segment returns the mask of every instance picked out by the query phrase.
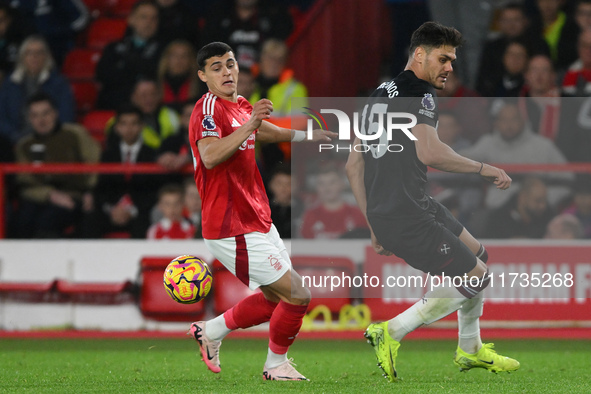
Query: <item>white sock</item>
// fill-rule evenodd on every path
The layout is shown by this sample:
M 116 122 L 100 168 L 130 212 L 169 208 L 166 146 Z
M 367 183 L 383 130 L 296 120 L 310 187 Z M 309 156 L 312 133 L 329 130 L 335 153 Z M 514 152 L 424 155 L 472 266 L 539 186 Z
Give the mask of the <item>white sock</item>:
M 454 287 L 438 287 L 425 294 L 421 300 L 414 304 L 408 309 L 389 321 L 388 326 L 388 331 L 394 340 L 400 342 L 404 336 L 424 324 L 430 324 L 450 314 L 459 309 L 464 302 L 468 299 L 460 294 Z
M 482 292 L 480 292 L 474 297 L 466 301 L 458 311 L 458 318 L 459 336 L 458 346 L 465 352 L 469 354 L 474 354 L 478 352 L 482 346 L 480 334 L 479 319 L 483 311 L 483 304 L 484 300 Z
M 225 319 L 223 314 L 213 319 L 206 322 L 205 325 L 205 333 L 208 339 L 215 341 L 221 341 L 228 334 L 233 331 L 227 327 L 225 323 Z
M 274 368 L 286 362 L 287 360 L 287 353 L 281 354 L 274 353 L 269 347 L 268 352 L 267 359 L 265 365 L 266 368 Z

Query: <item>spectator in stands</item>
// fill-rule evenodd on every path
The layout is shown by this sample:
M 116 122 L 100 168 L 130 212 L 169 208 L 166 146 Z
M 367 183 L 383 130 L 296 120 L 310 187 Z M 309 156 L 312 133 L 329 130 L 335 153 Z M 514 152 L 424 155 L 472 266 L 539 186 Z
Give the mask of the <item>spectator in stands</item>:
M 260 62 L 254 73 L 256 80 L 256 85 L 255 90 L 248 100 L 253 103 L 263 98 L 267 98 L 273 102 L 273 116 L 291 116 L 291 98 L 298 97 L 306 98 L 308 95 L 306 87 L 294 77 L 294 71 L 286 67 L 289 54 L 289 50 L 287 46 L 283 41 L 275 39 L 268 39 L 264 44 L 261 51 Z
M 176 40 L 168 44 L 165 49 L 159 63 L 158 74 L 158 80 L 162 97 L 162 103 L 180 112 L 182 104 L 190 98 L 196 97 L 200 97 L 200 82 L 197 71 L 196 54 L 194 48 L 188 41 L 180 40 Z
M 560 111 L 560 91 L 557 84 L 556 76 L 551 59 L 545 55 L 536 55 L 530 59 L 525 74 L 525 83 L 519 96 L 529 98 L 524 100 L 520 100 L 520 108 L 525 119 L 537 133 L 552 140 L 555 140 L 559 125 Z
M 194 237 L 195 229 L 191 221 L 183 216 L 184 201 L 183 198 L 183 188 L 177 184 L 167 184 L 160 189 L 158 195 L 158 203 L 157 207 L 163 216 L 158 222 L 153 224 L 148 230 L 146 239 L 190 239 Z
M 528 178 L 524 182 L 518 193 L 505 204 L 490 212 L 486 233 L 488 238 L 542 238 L 546 231 L 546 227 L 553 215 L 549 207 L 547 199 L 547 188 L 543 181 L 538 178 Z
M 0 132 L 14 143 L 27 134 L 31 132 L 31 127 L 26 127 L 25 116 L 26 103 L 29 98 L 41 91 L 50 95 L 57 108 L 60 122 L 75 122 L 75 105 L 72 90 L 67 80 L 55 69 L 53 60 L 46 42 L 41 36 L 31 36 L 24 40 L 19 50 L 19 56 L 14 72 L 4 82 L 0 88 Z
M 197 188 L 194 178 L 192 176 L 185 179 L 183 183 L 184 193 L 184 216 L 190 220 L 195 229 L 194 238 L 202 238 L 202 224 L 201 217 L 202 201 Z
M 0 86 L 5 78 L 12 73 L 17 60 L 19 47 L 22 40 L 13 25 L 13 10 L 6 4 L 0 3 Z
M 558 239 L 562 240 L 575 239 L 579 239 L 583 238 L 583 228 L 578 218 L 571 214 L 559 214 L 552 219 L 548 224 L 544 238 L 547 239 Z
M 565 96 L 576 97 L 586 97 L 591 96 L 591 30 L 581 32 L 578 38 L 577 50 L 578 54 L 578 60 L 571 65 L 564 76 L 562 83 L 562 91 Z
M 160 20 L 159 24 L 158 35 L 166 44 L 179 39 L 188 41 L 195 47 L 200 44 L 199 33 L 200 20 L 198 15 L 186 4 L 182 1 L 176 0 L 156 0 L 159 10 Z
M 572 52 L 572 46 L 567 43 L 575 41 L 578 34 L 578 28 L 575 21 L 567 17 L 566 13 L 560 9 L 564 2 L 561 0 L 537 0 L 537 7 L 540 15 L 532 20 L 532 29 L 544 38 L 550 50 L 550 56 L 558 69 L 566 68 L 576 57 L 576 53 Z
M 500 80 L 496 81 L 493 91 L 487 92 L 482 92 L 484 96 L 505 97 L 515 97 L 519 95 L 525 81 L 524 76 L 528 62 L 529 55 L 526 47 L 522 42 L 514 40 L 508 43 L 502 58 L 503 68 L 503 72 Z
M 68 51 L 74 47 L 75 41 L 78 33 L 82 32 L 87 25 L 90 19 L 90 15 L 88 9 L 83 1 L 77 0 L 13 0 L 9 3 L 23 15 L 25 22 L 31 24 L 37 33 L 43 36 L 47 41 L 54 59 L 59 67 L 60 67 Z
M 591 0 L 577 0 L 574 8 L 573 15 L 569 18 L 567 17 L 565 29 L 568 29 L 568 32 L 564 39 L 561 37 L 558 49 L 558 59 L 556 63 L 556 69 L 562 73 L 574 62 L 577 60 L 578 56 L 577 39 L 581 32 L 591 30 Z
M 493 9 L 492 6 L 493 0 L 457 0 L 453 1 L 443 0 L 428 0 L 429 7 L 432 19 L 446 26 L 453 26 L 462 32 L 463 36 L 468 38 L 465 42 L 458 50 L 457 64 L 454 67 L 454 72 L 457 72 L 466 85 L 472 88 L 476 85 L 476 80 L 482 48 L 488 32 L 489 22 L 491 18 Z M 397 54 L 406 58 L 407 54 Z
M 16 238 L 54 238 L 62 236 L 67 227 L 77 224 L 81 217 L 81 211 L 90 209 L 91 199 L 90 191 L 94 177 L 84 174 L 77 175 L 69 174 L 30 174 L 22 173 L 17 176 L 17 182 L 20 188 L 20 198 L 18 211 L 14 222 Z M 45 93 L 39 93 L 29 98 L 26 105 L 27 119 L 32 129 L 33 133 L 20 139 L 16 146 L 16 155 L 18 163 L 78 163 L 91 161 L 97 158 L 100 149 L 96 143 L 89 138 L 82 138 L 79 125 L 61 124 L 58 120 L 58 111 L 51 97 Z
M 180 127 L 179 132 L 164 139 L 158 150 L 157 163 L 174 173 L 167 175 L 170 182 L 182 183 L 184 176 L 180 171 L 192 162 L 192 152 L 190 147 L 188 130 L 191 116 L 195 103 L 195 99 L 190 99 L 182 105 L 180 121 Z
M 577 178 L 574 188 L 574 196 L 572 205 L 564 210 L 563 213 L 573 215 L 579 220 L 583 227 L 583 237 L 588 239 L 591 238 L 591 175 L 587 174 L 580 174 Z
M 291 117 L 291 98 L 303 98 L 299 103 L 303 107 L 307 106 L 307 88 L 293 76 L 293 70 L 286 68 L 289 52 L 287 45 L 282 40 L 268 39 L 263 45 L 259 64 L 252 69 L 256 79 L 255 89 L 249 99 L 252 104 L 263 98 L 269 99 L 273 104 L 272 122 L 282 117 Z M 288 142 L 287 145 L 271 144 L 262 145 L 258 159 L 261 164 L 264 179 L 268 178 L 269 174 L 279 163 L 290 159 L 283 148 L 291 147 Z M 294 123 L 289 119 L 287 127 L 297 129 L 305 129 L 307 125 Z
M 439 121 L 437 127 L 437 133 L 440 140 L 456 151 L 468 148 L 471 144 L 470 141 L 463 137 L 463 133 L 462 126 L 454 113 L 449 111 L 440 111 L 439 116 Z
M 549 49 L 541 35 L 529 28 L 529 21 L 521 4 L 517 2 L 511 2 L 502 7 L 499 13 L 498 22 L 499 34 L 486 41 L 483 49 L 479 67 L 478 78 L 475 89 L 485 95 L 490 95 L 494 90 L 497 81 L 502 80 L 503 68 L 503 55 L 508 44 L 514 40 L 519 40 L 525 44 L 529 53 L 533 54 L 544 53 L 549 55 Z
M 455 73 L 451 72 L 448 77 L 443 90 L 438 91 L 440 113 L 444 111 L 452 112 L 461 126 L 463 134 L 462 136 L 472 142 L 476 141 L 479 137 L 490 131 L 490 121 L 488 117 L 488 111 L 489 103 L 487 98 L 480 97 L 479 93 L 466 87 Z
M 161 104 L 161 95 L 156 81 L 144 79 L 138 81 L 134 87 L 131 96 L 131 103 L 141 111 L 143 127 L 142 135 L 143 143 L 154 149 L 158 149 L 164 139 L 178 133 L 179 127 L 179 118 L 177 113 L 172 109 Z M 110 132 L 114 119 L 107 122 L 108 136 L 107 144 L 116 144 L 119 140 L 118 134 Z
M 104 50 L 96 68 L 96 79 L 102 85 L 97 101 L 97 107 L 104 109 L 116 109 L 127 101 L 135 84 L 139 79 L 146 78 L 156 79 L 158 63 L 163 47 L 157 36 L 159 18 L 157 5 L 151 0 L 139 0 L 133 7 L 128 18 L 128 34 L 123 39 L 110 43 Z
M 278 165 L 273 172 L 269 180 L 268 189 L 270 193 L 269 197 L 271 213 L 271 218 L 279 233 L 282 238 L 292 238 L 292 220 L 291 171 L 288 165 Z
M 85 234 L 87 238 L 99 238 L 110 232 L 126 232 L 133 238 L 144 238 L 150 223 L 150 210 L 156 201 L 156 191 L 160 180 L 158 176 L 145 174 L 101 174 L 94 193 L 95 206 L 93 212 L 87 219 Z M 125 105 L 117 111 L 113 130 L 120 138 L 120 143 L 108 145 L 101 156 L 101 163 L 153 163 L 156 159 L 156 151 L 144 143 L 141 136 L 143 127 L 142 119 L 143 115 L 139 109 L 130 105 Z
M 527 163 L 562 164 L 567 161 L 552 141 L 533 132 L 530 126 L 525 122 L 518 105 L 517 99 L 500 102 L 495 116 L 493 133 L 484 136 L 468 149 L 463 150 L 459 153 L 465 156 L 479 161 L 499 163 Z M 488 188 L 486 202 L 487 207 L 497 207 L 504 203 L 512 195 L 506 191 L 502 192 L 494 188 Z M 552 186 L 550 195 L 551 203 L 556 203 L 568 194 L 568 190 L 561 186 Z M 557 174 L 553 175 L 546 175 L 546 179 L 567 181 L 573 177 L 569 174 Z
M 316 177 L 316 191 L 318 200 L 318 204 L 306 210 L 303 215 L 301 234 L 303 238 L 333 239 L 341 237 L 347 233 L 361 229 L 367 229 L 367 224 L 363 215 L 357 206 L 351 205 L 346 202 L 343 195 L 344 185 L 342 174 L 334 166 L 329 166 L 319 171 Z
M 249 68 L 259 60 L 259 53 L 262 43 L 271 37 L 283 40 L 287 39 L 293 29 L 293 23 L 287 8 L 282 2 L 270 0 L 217 0 L 211 7 L 203 32 L 203 44 L 215 41 L 221 41 L 227 43 L 234 49 L 237 61 L 242 68 Z
M 238 95 L 242 96 L 248 99 L 252 96 L 256 88 L 256 84 L 254 76 L 249 68 L 241 68 L 240 71 L 239 78 L 237 84 L 237 91 Z

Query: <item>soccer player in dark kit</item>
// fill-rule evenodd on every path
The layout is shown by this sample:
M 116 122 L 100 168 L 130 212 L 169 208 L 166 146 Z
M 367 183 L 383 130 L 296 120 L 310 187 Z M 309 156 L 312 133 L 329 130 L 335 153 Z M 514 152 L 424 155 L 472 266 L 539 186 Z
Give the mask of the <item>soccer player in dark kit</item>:
M 411 135 L 394 131 L 390 142 L 400 147 L 391 151 L 384 148 L 385 144 L 370 144 L 357 138 L 355 144 L 368 144 L 362 152 L 351 151 L 347 164 L 347 173 L 355 197 L 371 228 L 372 245 L 376 252 L 383 255 L 395 254 L 413 267 L 430 274 L 464 278 L 456 288 L 451 283 L 431 289 L 415 304 L 391 320 L 370 325 L 365 332 L 366 337 L 375 350 L 379 365 L 391 383 L 397 379 L 395 361 L 400 342 L 405 335 L 423 325 L 432 323 L 458 310 L 459 342 L 453 362 L 461 369 L 483 368 L 493 371 L 513 371 L 519 369 L 519 361 L 498 355 L 493 349 L 493 344 L 482 344 L 480 337 L 479 319 L 483 311 L 483 290 L 491 283 L 486 264 L 488 256 L 486 250 L 451 214 L 446 208 L 425 193 L 427 166 L 453 173 L 478 174 L 493 182 L 500 189 L 508 189 L 512 180 L 502 169 L 463 157 L 439 140 L 437 133 L 438 109 L 436 90 L 444 87 L 447 78 L 452 71 L 452 63 L 456 58 L 456 48 L 462 43 L 462 36 L 457 30 L 434 22 L 426 22 L 412 34 L 409 58 L 405 70 L 392 80 L 379 86 L 369 98 L 361 126 L 361 133 L 369 135 L 379 130 L 375 115 L 397 112 L 413 114 L 417 120 Z M 387 134 L 383 129 L 381 143 Z

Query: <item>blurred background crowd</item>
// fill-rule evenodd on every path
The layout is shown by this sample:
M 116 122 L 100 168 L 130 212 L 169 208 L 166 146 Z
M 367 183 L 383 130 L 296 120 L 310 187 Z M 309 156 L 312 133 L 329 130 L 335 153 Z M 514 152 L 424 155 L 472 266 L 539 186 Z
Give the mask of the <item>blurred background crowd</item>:
M 191 174 L 192 162 L 187 130 L 192 109 L 207 87 L 197 77 L 196 51 L 210 41 L 225 41 L 233 47 L 240 67 L 238 93 L 253 102 L 269 97 L 275 108 L 272 121 L 282 126 L 291 124 L 291 97 L 308 98 L 307 75 L 298 75 L 291 66 L 293 45 L 308 21 L 325 0 L 0 0 L 0 161 L 7 163 L 156 163 L 170 171 L 165 174 L 20 174 L 7 176 L 4 189 L 7 238 L 200 238 L 201 202 Z M 391 79 L 404 69 L 411 32 L 428 19 L 459 28 L 467 42 L 459 51 L 456 67 L 439 98 L 439 137 L 462 155 L 489 163 L 538 164 L 591 163 L 591 0 L 381 0 L 380 6 L 390 13 L 384 26 L 364 26 L 390 38 L 378 66 L 380 76 L 356 94 L 366 97 L 380 82 Z M 499 193 L 476 177 L 431 173 L 430 193 L 452 210 L 475 236 L 491 238 L 538 238 L 573 239 L 591 238 L 591 174 L 543 171 L 512 175 L 515 181 L 511 192 Z M 312 144 L 257 144 L 257 159 L 269 196 L 273 221 L 284 238 L 365 238 L 369 235 L 363 216 L 355 204 L 343 171 L 346 152 L 325 156 L 291 166 Z M 347 67 L 347 57 L 357 50 L 373 62 L 372 53 L 354 47 L 342 56 L 341 67 Z M 310 69 L 323 58 L 309 58 Z M 337 80 L 330 83 L 344 84 L 349 81 Z

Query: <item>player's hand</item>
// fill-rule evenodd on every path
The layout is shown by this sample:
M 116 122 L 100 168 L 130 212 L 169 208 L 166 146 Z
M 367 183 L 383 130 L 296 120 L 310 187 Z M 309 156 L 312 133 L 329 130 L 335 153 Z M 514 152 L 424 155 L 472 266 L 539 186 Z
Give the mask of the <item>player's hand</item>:
M 273 111 L 273 105 L 271 101 L 267 99 L 261 99 L 253 105 L 253 109 L 249 121 L 254 128 L 254 129 L 258 129 L 260 127 L 262 120 L 269 119 L 271 114 Z
M 330 141 L 333 139 L 338 137 L 338 133 L 327 130 L 319 129 L 314 129 L 312 133 L 312 141 Z
M 380 244 L 372 230 L 371 235 L 371 240 L 373 249 L 380 255 L 391 256 L 393 253 L 387 250 Z
M 499 168 L 492 166 L 488 164 L 484 164 L 482 169 L 480 175 L 489 181 L 495 184 L 498 189 L 504 190 L 510 187 L 512 180 L 505 171 Z

